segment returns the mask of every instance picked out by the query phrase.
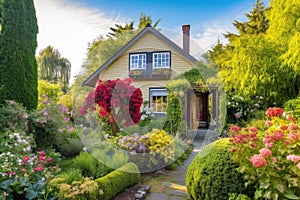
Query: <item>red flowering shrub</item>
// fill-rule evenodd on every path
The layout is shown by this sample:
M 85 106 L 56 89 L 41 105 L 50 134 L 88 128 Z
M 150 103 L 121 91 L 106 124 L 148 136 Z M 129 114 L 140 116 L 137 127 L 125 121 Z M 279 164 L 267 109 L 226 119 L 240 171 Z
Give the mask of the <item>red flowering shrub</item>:
M 296 123 L 296 119 L 290 116 L 285 116 L 284 111 L 280 108 L 269 108 L 266 112 L 266 116 L 268 117 L 265 130 L 259 130 L 254 127 L 248 128 L 243 128 L 233 125 L 231 128 L 232 135 L 230 140 L 234 145 L 232 148 L 233 156 L 233 160 L 239 163 L 239 171 L 245 174 L 245 177 L 249 182 L 256 183 L 256 190 L 254 199 L 297 199 L 300 195 L 300 154 L 299 127 Z
M 93 90 L 94 91 L 90 91 L 85 99 L 84 105 L 80 107 L 79 112 L 79 114 L 84 115 L 85 115 L 90 111 L 94 111 L 96 109 L 95 104 L 95 91 Z
M 101 80 L 98 81 L 98 84 L 95 90 L 95 102 L 98 106 L 99 110 L 99 115 L 104 118 L 109 118 L 109 120 L 112 124 L 113 132 L 114 135 L 118 130 L 114 130 L 115 125 L 121 125 L 127 127 L 135 124 L 139 122 L 141 117 L 140 112 L 140 108 L 142 104 L 143 99 L 142 98 L 142 93 L 140 89 L 136 88 L 132 85 L 133 79 L 128 78 L 123 80 L 120 79 L 103 81 Z

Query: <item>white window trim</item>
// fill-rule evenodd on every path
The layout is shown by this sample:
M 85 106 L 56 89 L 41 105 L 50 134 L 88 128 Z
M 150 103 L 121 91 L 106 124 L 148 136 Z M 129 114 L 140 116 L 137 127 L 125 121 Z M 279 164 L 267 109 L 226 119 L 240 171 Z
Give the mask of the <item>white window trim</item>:
M 135 54 L 130 54 L 129 62 L 130 66 L 129 65 L 130 70 L 139 70 L 146 69 L 147 61 L 147 54 L 145 53 L 133 53 Z M 140 55 L 145 56 L 144 62 L 142 64 L 143 66 L 141 68 L 135 67 L 132 66 L 133 62 L 132 64 L 132 60 L 133 56 L 142 56 Z
M 166 110 L 165 112 L 156 112 L 153 108 L 152 105 L 152 97 L 155 96 L 166 96 L 167 98 L 168 94 L 168 91 L 166 89 L 160 88 L 150 88 L 149 91 L 149 100 L 150 104 L 149 104 L 151 109 L 153 109 L 153 112 L 153 113 L 162 114 L 166 114 Z M 165 103 L 168 103 L 168 99 L 167 102 Z
M 170 52 L 155 52 L 157 53 L 153 53 L 152 55 L 153 69 L 169 68 L 170 68 L 171 59 Z M 168 66 L 154 66 L 156 65 L 155 58 L 154 59 L 155 55 L 159 55 L 158 54 L 164 55 L 162 54 L 168 55 L 169 59 L 168 58 L 169 63 L 168 61 Z

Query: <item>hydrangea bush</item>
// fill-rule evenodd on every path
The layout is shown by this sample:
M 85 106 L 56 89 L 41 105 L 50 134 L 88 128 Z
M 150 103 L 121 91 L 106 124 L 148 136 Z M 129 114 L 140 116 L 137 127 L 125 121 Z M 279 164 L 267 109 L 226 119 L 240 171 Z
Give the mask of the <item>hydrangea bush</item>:
M 300 153 L 299 128 L 297 120 L 292 116 L 285 113 L 283 109 L 277 107 L 269 108 L 266 112 L 267 117 L 265 130 L 259 130 L 255 127 L 246 128 L 242 128 L 236 125 L 231 125 L 231 140 L 235 146 L 231 149 L 234 152 L 233 159 L 240 164 L 239 171 L 246 174 L 246 179 L 256 185 L 255 199 L 299 199 L 300 193 Z

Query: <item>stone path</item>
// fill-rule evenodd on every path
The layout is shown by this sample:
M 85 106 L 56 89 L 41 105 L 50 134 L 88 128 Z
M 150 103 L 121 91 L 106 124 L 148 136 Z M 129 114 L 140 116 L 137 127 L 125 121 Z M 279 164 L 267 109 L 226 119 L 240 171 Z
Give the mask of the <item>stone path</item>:
M 193 143 L 194 147 L 193 151 L 181 166 L 177 167 L 176 170 L 167 172 L 166 176 L 162 176 L 158 177 L 150 182 L 149 184 L 151 185 L 150 194 L 146 195 L 146 200 L 186 200 L 187 198 L 187 192 L 185 184 L 186 174 L 187 169 L 188 167 L 191 163 L 194 158 L 199 152 L 204 145 L 203 139 L 195 139 Z

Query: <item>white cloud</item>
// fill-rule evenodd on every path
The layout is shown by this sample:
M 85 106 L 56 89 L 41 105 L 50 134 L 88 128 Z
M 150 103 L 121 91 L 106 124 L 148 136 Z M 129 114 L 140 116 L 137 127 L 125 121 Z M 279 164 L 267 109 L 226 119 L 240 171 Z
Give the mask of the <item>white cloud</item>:
M 40 51 L 50 45 L 59 50 L 62 56 L 63 57 L 68 59 L 72 64 L 71 79 L 78 73 L 84 60 L 87 50 L 87 45 L 95 39 L 101 34 L 105 35 L 109 31 L 109 27 L 113 26 L 116 23 L 122 23 L 124 20 L 117 16 L 111 18 L 104 15 L 104 13 L 99 10 L 89 8 L 63 0 L 34 0 L 36 9 L 39 31 L 37 38 L 38 41 L 37 56 Z

